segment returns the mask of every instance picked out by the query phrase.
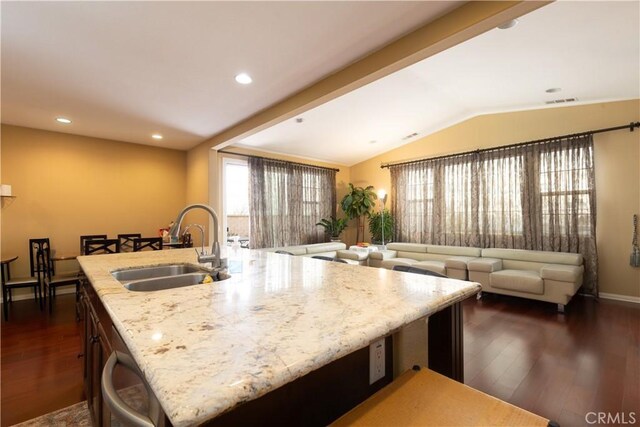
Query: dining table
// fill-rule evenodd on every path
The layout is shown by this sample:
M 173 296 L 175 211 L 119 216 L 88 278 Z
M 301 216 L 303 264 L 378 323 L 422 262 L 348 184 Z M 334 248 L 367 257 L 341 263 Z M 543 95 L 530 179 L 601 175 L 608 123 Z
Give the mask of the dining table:
M 10 268 L 9 264 L 19 258 L 17 255 L 2 255 L 0 258 L 1 273 L 2 283 L 6 281 L 10 280 Z

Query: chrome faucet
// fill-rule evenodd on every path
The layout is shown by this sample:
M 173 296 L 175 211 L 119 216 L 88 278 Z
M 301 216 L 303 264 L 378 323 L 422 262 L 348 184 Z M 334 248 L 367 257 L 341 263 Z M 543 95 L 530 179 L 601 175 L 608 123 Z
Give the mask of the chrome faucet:
M 202 225 L 193 223 L 195 224 L 190 224 L 186 226 L 182 234 L 183 243 L 185 238 L 185 237 L 188 232 L 190 228 L 195 227 L 199 229 L 201 233 L 201 252 L 198 254 L 198 252 L 196 248 L 196 253 L 197 253 L 199 257 L 202 255 L 206 255 L 206 252 L 204 247 L 205 235 L 204 227 Z
M 209 213 L 213 220 L 214 234 L 212 246 L 211 250 L 211 254 L 206 254 L 204 247 L 204 230 L 201 228 L 203 236 L 202 243 L 202 252 L 198 256 L 198 263 L 204 263 L 211 262 L 213 268 L 226 268 L 226 259 L 221 259 L 220 246 L 218 239 L 218 217 L 215 211 L 210 206 L 202 204 L 194 204 L 185 207 L 178 215 L 173 225 L 169 231 L 169 235 L 171 239 L 178 239 L 180 230 L 181 224 L 186 213 L 191 210 L 197 208 L 203 209 Z

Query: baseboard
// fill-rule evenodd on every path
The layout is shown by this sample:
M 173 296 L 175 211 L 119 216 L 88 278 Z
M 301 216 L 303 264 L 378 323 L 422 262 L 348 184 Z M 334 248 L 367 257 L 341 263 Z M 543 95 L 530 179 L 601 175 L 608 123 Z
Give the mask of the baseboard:
M 619 301 L 629 302 L 633 303 L 640 304 L 640 297 L 636 297 L 617 294 L 608 293 L 604 293 L 600 292 L 598 296 L 602 299 L 605 299 Z
M 28 294 L 14 295 L 12 298 L 14 302 L 16 301 L 27 300 L 31 300 L 35 299 L 33 293 L 26 293 Z M 56 295 L 74 294 L 75 292 L 75 288 L 73 288 L 69 287 L 64 289 L 56 290 Z M 2 304 L 2 302 L 0 299 L 0 304 Z

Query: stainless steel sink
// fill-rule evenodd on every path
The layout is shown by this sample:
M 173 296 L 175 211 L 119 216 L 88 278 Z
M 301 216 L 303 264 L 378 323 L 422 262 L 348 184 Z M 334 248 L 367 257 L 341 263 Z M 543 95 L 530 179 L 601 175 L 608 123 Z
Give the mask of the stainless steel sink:
M 147 292 L 188 286 L 200 284 L 205 278 L 209 274 L 214 281 L 226 280 L 232 276 L 224 272 L 216 271 L 207 268 L 189 264 L 171 264 L 171 265 L 126 269 L 112 272 L 112 276 L 121 282 L 126 289 L 133 291 Z
M 128 269 L 112 272 L 113 277 L 122 282 L 128 282 L 136 280 L 146 279 L 160 277 L 174 276 L 192 273 L 209 273 L 208 269 L 188 264 L 174 264 L 170 265 L 165 265 L 150 267 Z
M 124 285 L 129 291 L 138 291 L 143 292 L 163 290 L 200 284 L 205 278 L 209 274 L 214 281 L 221 281 L 230 278 L 231 276 L 225 273 L 219 272 L 212 273 L 204 272 L 196 273 L 181 274 L 172 276 L 143 279 L 130 282 Z

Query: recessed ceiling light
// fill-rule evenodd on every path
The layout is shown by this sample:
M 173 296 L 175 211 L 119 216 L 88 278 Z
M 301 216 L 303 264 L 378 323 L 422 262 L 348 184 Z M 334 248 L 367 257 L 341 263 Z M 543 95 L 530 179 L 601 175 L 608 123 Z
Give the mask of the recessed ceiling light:
M 60 123 L 67 124 L 71 124 L 72 122 L 71 120 L 63 117 L 59 117 L 55 119 L 57 120 L 56 121 Z
M 371 144 L 374 144 L 378 142 L 376 140 L 372 140 L 368 142 Z
M 244 85 L 246 85 L 252 83 L 252 79 L 248 74 L 244 73 L 241 73 L 235 76 L 236 83 L 237 82 Z
M 563 89 L 559 88 L 550 88 L 545 91 L 547 93 L 556 93 L 561 91 Z
M 160 134 L 153 134 L 151 135 L 153 139 L 159 140 L 163 139 L 163 136 Z
M 512 19 L 498 26 L 497 28 L 502 29 L 502 30 L 509 29 L 517 25 L 518 24 L 518 20 L 516 19 Z

